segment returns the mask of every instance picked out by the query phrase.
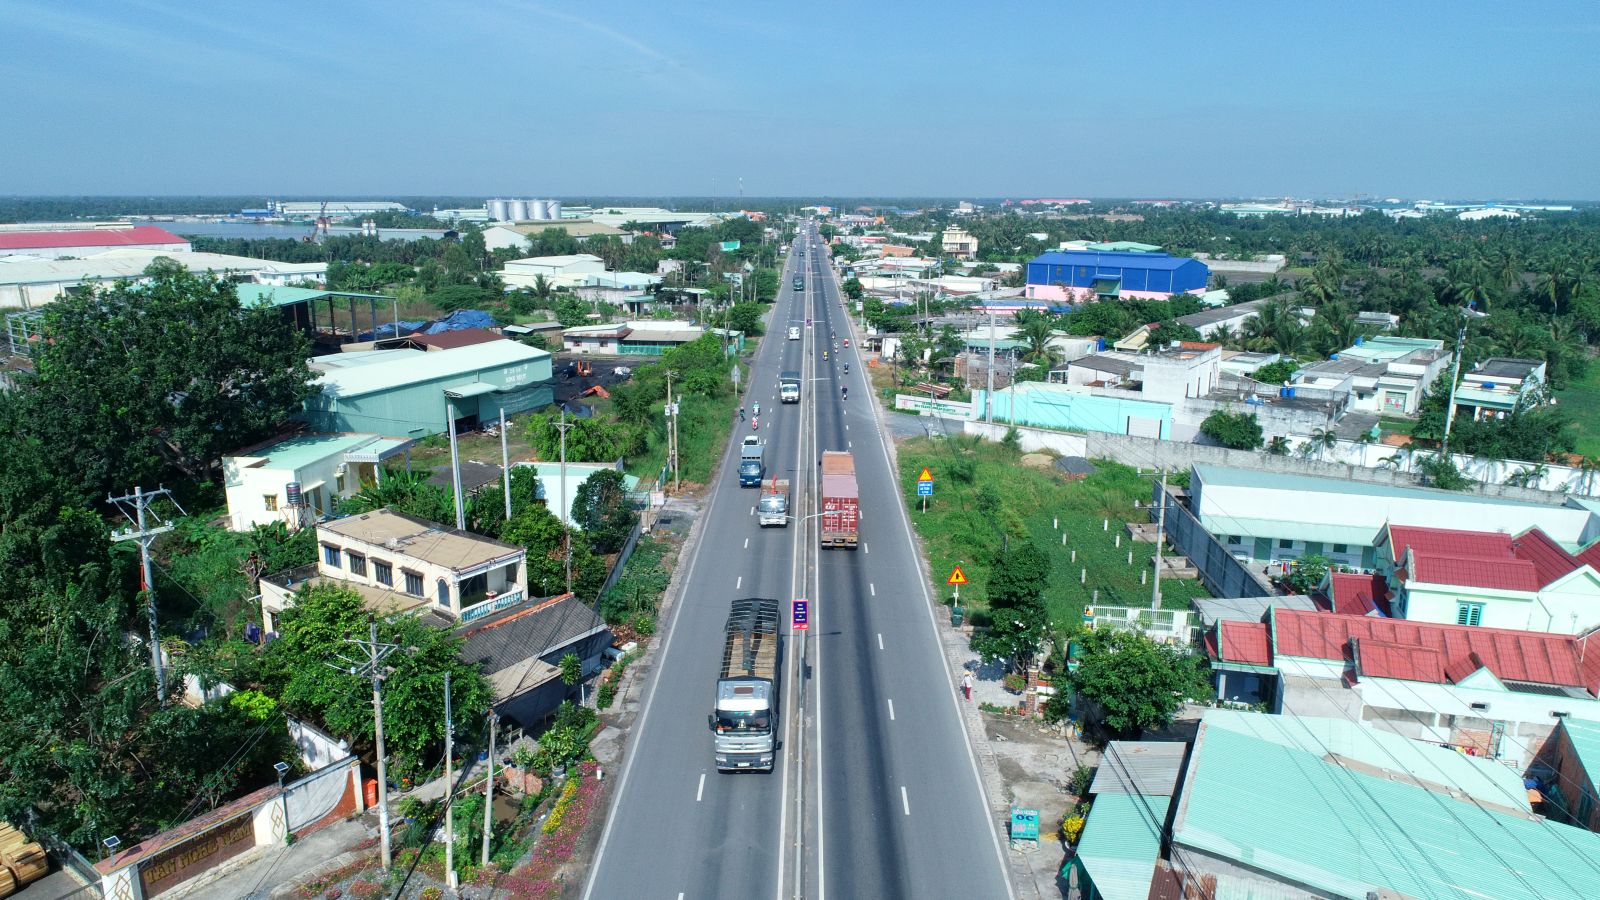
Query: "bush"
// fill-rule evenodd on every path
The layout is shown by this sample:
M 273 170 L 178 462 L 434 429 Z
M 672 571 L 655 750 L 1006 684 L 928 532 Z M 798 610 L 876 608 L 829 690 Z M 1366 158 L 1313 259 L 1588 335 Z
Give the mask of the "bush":
M 1299 368 L 1298 363 L 1290 359 L 1286 359 L 1259 367 L 1251 376 L 1257 381 L 1269 385 L 1281 385 L 1287 382 Z
M 602 710 L 607 709 L 613 704 L 616 692 L 615 679 L 608 679 L 603 681 L 598 690 L 596 701 L 597 708 Z
M 1232 412 L 1220 409 L 1214 411 L 1206 417 L 1201 426 L 1201 432 L 1226 448 L 1252 450 L 1259 449 L 1263 442 L 1263 431 L 1256 415 L 1252 413 Z
M 1063 822 L 1062 829 L 1062 835 L 1069 844 L 1075 845 L 1080 838 L 1086 822 L 1086 816 L 1076 814 L 1066 818 Z

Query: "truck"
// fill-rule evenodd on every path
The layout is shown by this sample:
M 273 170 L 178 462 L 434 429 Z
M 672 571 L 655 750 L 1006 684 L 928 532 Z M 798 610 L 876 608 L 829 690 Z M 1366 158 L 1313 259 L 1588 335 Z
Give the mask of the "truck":
M 804 289 L 804 281 L 803 276 L 797 275 L 793 279 L 793 289 L 797 292 L 802 292 Z
M 801 331 L 800 326 L 792 325 L 788 327 L 787 334 L 787 340 L 801 340 Z
M 741 487 L 759 487 L 764 476 L 764 449 L 755 435 L 746 435 L 740 449 L 740 461 L 738 471 L 739 483 Z
M 789 370 L 780 372 L 779 379 L 779 395 L 781 403 L 800 403 L 801 377 L 798 371 Z
M 775 478 L 767 481 L 758 503 L 757 514 L 759 526 L 764 527 L 771 525 L 785 528 L 788 523 L 790 484 L 789 480 Z
M 712 733 L 715 764 L 719 773 L 744 770 L 772 772 L 776 754 L 781 666 L 780 604 L 777 599 L 745 598 L 733 601 L 725 627 L 722 663 L 716 686 L 714 708 L 707 720 Z
M 822 454 L 820 541 L 823 548 L 854 548 L 858 545 L 860 512 L 859 507 L 859 494 L 852 455 L 848 452 L 826 451 Z

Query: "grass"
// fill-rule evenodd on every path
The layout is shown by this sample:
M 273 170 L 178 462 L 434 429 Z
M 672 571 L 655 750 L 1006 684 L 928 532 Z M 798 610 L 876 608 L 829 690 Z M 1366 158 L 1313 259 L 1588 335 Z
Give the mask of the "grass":
M 1152 586 L 1140 582 L 1141 572 L 1150 570 L 1154 544 L 1131 541 L 1121 527 L 1128 521 L 1148 521 L 1145 513 L 1134 508 L 1135 501 L 1149 503 L 1152 481 L 1115 462 L 1097 461 L 1098 471 L 1084 480 L 1070 481 L 1054 467 L 1034 468 L 1020 464 L 1019 454 L 1001 445 L 958 438 L 931 440 L 919 437 L 900 445 L 900 480 L 908 505 L 915 504 L 911 516 L 928 552 L 934 576 L 941 584 L 958 563 L 969 580 L 960 593 L 963 607 L 982 611 L 991 561 L 1000 544 L 1003 529 L 1012 539 L 1029 538 L 1051 557 L 1052 567 L 1044 595 L 1053 622 L 1063 629 L 1080 623 L 1083 609 L 1094 602 L 1120 606 L 1148 605 Z M 1163 581 L 1163 607 L 1186 608 L 1191 598 L 1208 595 L 1198 580 Z M 916 479 L 924 465 L 933 471 L 936 486 L 926 514 L 916 499 Z M 971 482 L 960 484 L 949 476 L 959 457 L 973 462 Z M 1080 584 L 1080 572 L 1087 570 L 1087 579 Z
M 450 459 L 448 435 L 438 434 L 419 439 L 409 454 L 413 469 L 448 470 Z M 499 465 L 501 457 L 500 437 L 479 432 L 458 435 L 458 449 L 462 460 L 475 460 Z M 535 458 L 533 450 L 526 440 L 524 415 L 507 415 L 507 441 L 510 458 L 513 462 Z
M 700 484 L 707 483 L 737 419 L 738 396 L 730 394 L 713 398 L 690 396 L 681 399 L 678 429 L 682 481 Z M 647 434 L 647 447 L 645 452 L 626 461 L 627 472 L 645 479 L 653 479 L 659 476 L 667 458 L 667 437 L 665 420 L 657 419 Z M 750 370 L 748 362 L 759 343 L 747 340 L 746 354 L 740 360 L 741 386 L 747 384 Z
M 1592 364 L 1588 366 L 1584 377 L 1572 383 L 1566 388 L 1556 393 L 1557 408 L 1565 411 L 1573 422 L 1576 439 L 1575 452 L 1586 457 L 1600 455 L 1600 364 Z
M 1383 433 L 1408 435 L 1412 433 L 1417 424 L 1416 420 L 1410 419 L 1387 417 L 1380 417 L 1379 425 Z

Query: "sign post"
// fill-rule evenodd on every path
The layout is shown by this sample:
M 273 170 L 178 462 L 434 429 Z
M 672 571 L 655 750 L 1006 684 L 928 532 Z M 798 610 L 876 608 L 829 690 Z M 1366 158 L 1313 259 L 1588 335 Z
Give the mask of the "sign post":
M 809 630 L 809 600 L 804 598 L 798 598 L 793 600 L 791 630 L 797 632 Z
M 930 469 L 925 466 L 919 475 L 917 489 L 917 494 L 922 500 L 924 514 L 927 509 L 927 498 L 932 497 L 934 481 Z
M 947 580 L 947 584 L 951 585 L 955 587 L 955 604 L 959 605 L 959 586 L 968 582 L 961 567 L 957 565 Z

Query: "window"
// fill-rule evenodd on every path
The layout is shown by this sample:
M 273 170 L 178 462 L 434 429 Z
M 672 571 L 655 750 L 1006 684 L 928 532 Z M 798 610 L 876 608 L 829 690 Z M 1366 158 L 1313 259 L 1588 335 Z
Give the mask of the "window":
M 422 574 L 408 570 L 402 570 L 405 581 L 405 593 L 417 596 L 423 596 L 423 583 Z
M 380 584 L 389 587 L 393 587 L 392 568 L 390 563 L 374 559 L 372 561 L 374 576 L 375 580 Z
M 1227 543 L 1230 545 L 1239 545 L 1243 543 L 1242 535 L 1227 535 Z
M 354 575 L 365 577 L 367 573 L 366 559 L 363 555 L 352 552 L 347 553 L 348 561 L 348 569 Z
M 1488 702 L 1472 702 L 1470 705 L 1472 709 L 1480 711 L 1487 711 L 1489 707 Z
M 1278 542 L 1279 549 L 1292 549 L 1294 544 L 1293 539 L 1280 539 Z
M 262 497 L 264 509 L 269 512 L 273 512 L 278 511 L 278 496 L 275 494 L 267 494 Z
M 324 562 L 330 566 L 339 567 L 341 564 L 341 551 L 339 547 L 325 544 L 322 545 Z
M 1334 544 L 1332 547 L 1332 552 L 1336 554 L 1346 554 L 1349 552 L 1347 544 Z
M 1482 615 L 1484 604 L 1480 603 L 1458 602 L 1457 617 L 1456 625 L 1464 625 L 1477 626 L 1481 624 Z

